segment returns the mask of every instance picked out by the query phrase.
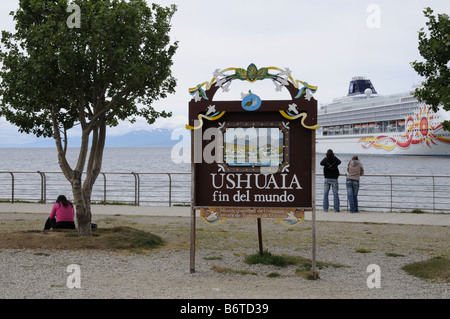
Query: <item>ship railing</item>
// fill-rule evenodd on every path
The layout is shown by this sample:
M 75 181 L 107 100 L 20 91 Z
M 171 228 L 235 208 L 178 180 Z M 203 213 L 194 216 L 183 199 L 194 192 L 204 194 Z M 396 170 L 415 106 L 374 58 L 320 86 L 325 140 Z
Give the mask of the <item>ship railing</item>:
M 442 175 L 394 174 L 368 174 L 361 177 L 358 199 L 360 210 L 385 211 L 414 211 L 419 212 L 450 213 L 450 176 Z M 191 174 L 187 172 L 101 172 L 94 186 L 91 199 L 94 204 L 120 204 L 140 206 L 189 206 L 191 195 Z M 20 202 L 43 203 L 54 203 L 58 195 L 64 194 L 69 198 L 73 197 L 70 184 L 61 172 L 53 171 L 0 171 L 0 201 L 14 203 Z M 349 210 L 345 182 L 345 175 L 341 175 L 338 180 L 339 185 L 340 210 Z M 324 189 L 323 174 L 316 173 L 316 208 L 322 209 Z M 329 207 L 333 209 L 333 192 L 330 188 L 329 197 Z

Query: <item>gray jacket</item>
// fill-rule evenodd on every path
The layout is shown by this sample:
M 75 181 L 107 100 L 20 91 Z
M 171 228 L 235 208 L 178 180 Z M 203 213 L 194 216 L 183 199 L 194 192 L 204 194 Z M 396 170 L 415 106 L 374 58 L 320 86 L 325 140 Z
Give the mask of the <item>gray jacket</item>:
M 347 179 L 357 180 L 358 181 L 360 180 L 360 176 L 364 174 L 364 171 L 362 163 L 358 160 L 351 160 L 348 165 L 347 172 Z

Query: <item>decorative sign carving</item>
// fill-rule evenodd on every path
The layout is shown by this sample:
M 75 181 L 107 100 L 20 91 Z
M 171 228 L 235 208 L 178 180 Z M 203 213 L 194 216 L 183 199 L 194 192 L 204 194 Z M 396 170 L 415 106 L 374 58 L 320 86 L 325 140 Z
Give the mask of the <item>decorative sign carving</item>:
M 209 208 L 201 208 L 200 213 L 201 218 L 208 224 L 219 224 L 226 220 L 226 218 L 277 218 L 280 223 L 287 226 L 294 226 L 300 223 L 304 220 L 304 210 L 298 210 L 295 208 L 259 208 L 225 207 L 211 207 Z
M 257 68 L 255 64 L 250 64 L 247 69 L 237 68 L 218 69 L 214 71 L 212 80 L 204 82 L 188 90 L 193 97 L 189 104 L 189 122 L 186 128 L 192 131 L 192 157 L 191 170 L 192 178 L 191 237 L 191 272 L 195 272 L 195 210 L 199 209 L 202 220 L 211 225 L 219 225 L 228 218 L 257 218 L 260 254 L 263 252 L 262 245 L 261 218 L 275 218 L 282 224 L 288 226 L 296 226 L 304 220 L 304 210 L 311 210 L 313 218 L 313 276 L 315 276 L 315 204 L 314 200 L 315 162 L 315 131 L 318 127 L 317 122 L 317 102 L 312 96 L 318 88 L 307 83 L 292 78 L 290 70 L 273 67 Z M 272 80 L 276 91 L 287 89 L 292 99 L 287 100 L 262 100 L 255 88 L 241 93 L 241 99 L 236 101 L 218 101 L 213 99 L 219 87 L 225 92 L 229 91 L 230 85 L 237 80 L 252 83 L 263 80 Z
M 272 67 L 257 68 L 253 63 L 245 69 L 237 68 L 217 69 L 212 80 L 198 85 L 189 91 L 194 97 L 189 104 L 189 124 L 186 128 L 194 131 L 193 143 L 195 168 L 194 185 L 195 189 L 194 208 L 204 207 L 294 207 L 300 209 L 313 209 L 312 185 L 314 168 L 313 155 L 314 157 L 313 142 L 317 126 L 317 103 L 311 96 L 318 88 L 304 82 L 292 79 L 291 70 Z M 254 82 L 267 79 L 272 80 L 277 91 L 285 87 L 291 95 L 292 100 L 263 100 L 252 90 L 241 94 L 242 101 L 213 101 L 214 95 L 219 88 L 227 92 L 232 82 L 236 80 Z

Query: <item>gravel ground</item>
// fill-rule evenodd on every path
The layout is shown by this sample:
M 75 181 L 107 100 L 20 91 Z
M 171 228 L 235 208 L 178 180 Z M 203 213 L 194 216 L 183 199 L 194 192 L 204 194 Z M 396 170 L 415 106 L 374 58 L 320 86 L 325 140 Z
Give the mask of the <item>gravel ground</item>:
M 436 255 L 448 255 L 449 227 L 360 224 L 319 222 L 317 230 L 318 242 L 317 261 L 346 265 L 339 268 L 329 267 L 319 270 L 321 280 L 311 281 L 295 275 L 296 265 L 283 268 L 273 266 L 249 265 L 243 262 L 244 256 L 256 252 L 257 242 L 241 236 L 248 234 L 255 235 L 256 227 L 254 221 L 228 220 L 220 226 L 209 226 L 198 220 L 197 234 L 196 271 L 192 275 L 189 271 L 189 219 L 180 217 L 136 217 L 114 216 L 96 220 L 100 227 L 121 223 L 143 228 L 148 227 L 156 234 L 169 241 L 167 247 L 142 254 L 122 253 L 109 251 L 81 250 L 72 251 L 64 250 L 16 249 L 0 248 L 0 298 L 108 298 L 120 298 L 209 299 L 262 299 L 319 298 L 373 299 L 377 298 L 408 299 L 426 298 L 437 299 L 450 299 L 450 284 L 426 281 L 406 274 L 401 268 L 405 264 L 428 259 Z M 311 258 L 310 234 L 311 224 L 306 221 L 293 230 L 271 221 L 263 220 L 263 234 L 266 248 L 274 254 L 296 255 Z M 37 225 L 42 217 L 35 214 L 0 214 L 0 233 L 16 224 Z M 366 268 L 372 264 L 379 265 L 381 272 L 381 287 L 369 289 L 366 281 L 371 274 Z M 67 280 L 72 273 L 66 270 L 71 263 L 80 266 L 81 288 L 68 289 Z M 242 274 L 220 273 L 210 268 L 214 265 L 239 270 L 247 270 L 256 274 Z M 354 250 L 358 248 L 370 248 L 371 253 L 359 253 Z M 272 272 L 280 273 L 280 277 L 271 278 L 266 275 Z M 402 254 L 398 257 L 386 256 L 388 252 Z

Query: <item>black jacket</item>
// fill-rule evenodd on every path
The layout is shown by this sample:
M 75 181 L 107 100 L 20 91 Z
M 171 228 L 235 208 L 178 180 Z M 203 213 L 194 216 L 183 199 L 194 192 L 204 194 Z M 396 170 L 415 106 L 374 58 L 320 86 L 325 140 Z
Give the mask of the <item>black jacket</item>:
M 331 178 L 336 179 L 338 178 L 340 173 L 339 174 L 338 165 L 342 163 L 341 162 L 337 157 L 332 157 L 334 158 L 329 159 L 325 157 L 320 163 L 321 166 L 324 166 L 323 173 L 324 171 L 324 177 L 327 178 Z

